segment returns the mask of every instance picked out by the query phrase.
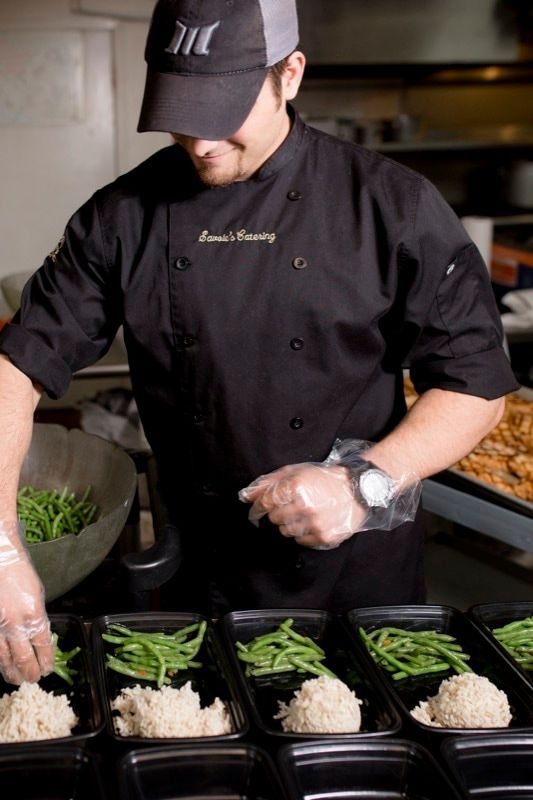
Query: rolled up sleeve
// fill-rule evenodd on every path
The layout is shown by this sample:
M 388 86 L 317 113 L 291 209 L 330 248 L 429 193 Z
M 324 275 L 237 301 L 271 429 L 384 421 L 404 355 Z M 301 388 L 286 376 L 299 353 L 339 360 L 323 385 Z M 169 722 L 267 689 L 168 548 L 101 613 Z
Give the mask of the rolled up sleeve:
M 408 364 L 412 380 L 419 394 L 435 387 L 492 399 L 519 388 L 503 346 L 503 331 L 487 269 L 478 250 L 468 237 L 458 218 L 432 185 L 424 181 L 421 190 L 412 240 L 403 256 L 412 275 L 411 290 L 407 297 L 407 318 L 418 333 L 409 353 Z
M 19 311 L 0 334 L 0 351 L 9 357 L 13 364 L 44 389 L 51 398 L 60 398 L 66 391 L 74 372 L 94 363 L 109 349 L 121 321 L 120 316 L 119 282 L 115 277 L 116 265 L 111 265 L 106 257 L 95 196 L 72 217 L 56 250 L 50 254 L 24 287 Z

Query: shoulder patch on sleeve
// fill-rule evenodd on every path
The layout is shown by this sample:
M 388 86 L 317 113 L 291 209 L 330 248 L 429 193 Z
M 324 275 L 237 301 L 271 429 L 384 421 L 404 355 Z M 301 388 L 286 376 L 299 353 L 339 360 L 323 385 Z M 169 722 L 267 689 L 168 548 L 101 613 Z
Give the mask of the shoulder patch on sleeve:
M 63 235 L 60 239 L 56 247 L 49 253 L 48 257 L 51 261 L 55 262 L 57 260 L 57 256 L 65 241 L 65 236 Z

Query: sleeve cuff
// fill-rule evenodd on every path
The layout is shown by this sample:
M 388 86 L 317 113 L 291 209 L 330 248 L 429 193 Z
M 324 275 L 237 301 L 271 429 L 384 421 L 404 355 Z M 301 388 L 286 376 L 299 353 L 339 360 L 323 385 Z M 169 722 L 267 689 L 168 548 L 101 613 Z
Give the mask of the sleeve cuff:
M 481 397 L 490 400 L 500 397 L 521 388 L 515 377 L 508 359 L 502 348 L 498 347 L 492 349 L 456 358 L 435 359 L 411 366 L 410 376 L 416 390 L 420 395 L 431 388 L 438 388 Z
M 58 399 L 67 391 L 72 377 L 72 372 L 64 360 L 39 339 L 17 324 L 8 324 L 2 331 L 0 335 L 0 351 L 9 357 L 12 363 L 35 383 L 40 384 L 52 399 Z

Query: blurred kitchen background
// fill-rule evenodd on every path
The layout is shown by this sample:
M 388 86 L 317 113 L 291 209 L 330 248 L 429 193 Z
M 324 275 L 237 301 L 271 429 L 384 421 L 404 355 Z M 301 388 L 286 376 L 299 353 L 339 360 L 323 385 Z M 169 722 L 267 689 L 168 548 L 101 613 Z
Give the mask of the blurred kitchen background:
M 533 1 L 521 0 L 299 0 L 301 43 L 309 62 L 296 106 L 311 125 L 379 151 L 421 172 L 434 182 L 461 218 L 485 258 L 505 325 L 510 357 L 522 386 L 533 387 Z M 166 134 L 135 132 L 146 70 L 142 53 L 154 0 L 0 0 L 0 275 L 3 291 L 0 301 L 0 317 L 7 320 L 16 308 L 22 282 L 57 244 L 69 216 L 94 191 L 171 141 Z M 430 599 L 463 608 L 476 601 L 533 599 L 533 514 L 511 512 L 488 536 L 483 521 L 491 506 L 477 508 L 478 527 L 465 527 L 444 512 L 428 511 L 427 565 Z M 78 425 L 83 414 L 89 432 L 108 432 L 133 449 L 145 445 L 130 400 L 128 370 L 120 336 L 102 362 L 77 375 L 67 395 L 58 402 L 43 398 L 37 419 Z

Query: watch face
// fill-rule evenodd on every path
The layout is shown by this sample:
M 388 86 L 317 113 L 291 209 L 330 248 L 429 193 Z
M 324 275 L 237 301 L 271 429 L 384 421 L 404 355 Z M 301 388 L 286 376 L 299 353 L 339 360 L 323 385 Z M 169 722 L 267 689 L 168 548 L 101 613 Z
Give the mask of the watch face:
M 387 507 L 394 490 L 392 481 L 386 474 L 379 470 L 375 469 L 370 469 L 361 475 L 359 482 L 359 489 L 364 499 L 369 506 L 376 506 Z

